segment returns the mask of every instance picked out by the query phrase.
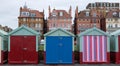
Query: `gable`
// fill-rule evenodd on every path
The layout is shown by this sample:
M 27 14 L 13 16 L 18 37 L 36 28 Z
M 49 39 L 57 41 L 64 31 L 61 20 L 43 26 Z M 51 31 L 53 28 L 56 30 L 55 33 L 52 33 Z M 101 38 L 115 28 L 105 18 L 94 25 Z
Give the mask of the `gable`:
M 46 36 L 73 36 L 75 35 L 67 31 L 60 28 L 53 30 L 43 35 Z
M 96 30 L 92 30 L 94 31 L 91 31 L 85 34 L 86 35 L 106 35 Z
M 23 26 L 20 27 L 14 30 L 7 35 L 40 35 L 40 33 L 39 33 L 34 30 L 23 25 Z
M 60 30 L 58 30 L 54 32 L 50 34 L 48 35 L 50 36 L 70 36 L 70 35 Z
M 79 34 L 78 36 L 89 35 L 104 35 L 109 36 L 107 33 L 95 27 L 92 28 L 87 30 Z
M 21 29 L 17 31 L 12 34 L 13 35 L 36 35 L 31 32 L 25 29 Z

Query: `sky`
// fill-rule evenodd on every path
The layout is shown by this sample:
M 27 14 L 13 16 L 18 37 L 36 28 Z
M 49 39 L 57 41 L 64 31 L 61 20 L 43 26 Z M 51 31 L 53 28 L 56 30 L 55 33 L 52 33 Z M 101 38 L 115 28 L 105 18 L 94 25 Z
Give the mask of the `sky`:
M 45 12 L 44 15 L 45 13 L 45 18 L 49 17 L 48 16 L 48 6 L 52 7 L 51 8 L 51 10 L 55 8 L 55 9 L 59 9 L 66 10 L 68 12 L 70 6 L 72 6 L 72 16 L 74 19 L 74 14 L 76 6 L 78 6 L 79 11 L 84 10 L 86 7 L 88 3 L 101 2 L 115 2 L 113 3 L 119 2 L 120 4 L 120 0 L 1 0 L 0 3 L 0 24 L 3 26 L 7 26 L 12 28 L 13 29 L 17 28 L 18 26 L 18 22 L 19 10 L 21 6 L 22 8 L 25 4 L 26 2 L 27 7 L 31 9 L 42 11 L 43 11 L 43 8 Z

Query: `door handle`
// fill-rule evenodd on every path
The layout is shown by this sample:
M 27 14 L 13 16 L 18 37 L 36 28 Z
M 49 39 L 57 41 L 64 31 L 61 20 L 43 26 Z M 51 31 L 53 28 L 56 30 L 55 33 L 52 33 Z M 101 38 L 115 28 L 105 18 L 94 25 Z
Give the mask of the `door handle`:
M 27 48 L 23 48 L 23 50 L 27 50 Z

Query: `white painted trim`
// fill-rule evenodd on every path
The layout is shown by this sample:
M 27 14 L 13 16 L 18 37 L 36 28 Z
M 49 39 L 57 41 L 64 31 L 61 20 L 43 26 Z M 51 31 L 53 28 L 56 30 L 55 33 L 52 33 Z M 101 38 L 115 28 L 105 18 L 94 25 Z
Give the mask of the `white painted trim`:
M 73 45 L 72 43 L 73 47 L 72 45 L 73 48 L 72 50 L 74 53 L 74 37 L 72 37 L 72 41 Z
M 46 36 L 44 39 L 44 51 L 46 51 Z
M 8 38 L 8 50 L 10 53 L 10 35 Z

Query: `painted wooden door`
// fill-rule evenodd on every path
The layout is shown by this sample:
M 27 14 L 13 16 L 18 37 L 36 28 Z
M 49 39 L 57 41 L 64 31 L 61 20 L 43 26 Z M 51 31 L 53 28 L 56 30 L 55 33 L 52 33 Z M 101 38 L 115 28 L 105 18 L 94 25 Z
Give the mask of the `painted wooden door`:
M 58 53 L 59 59 L 58 57 L 59 63 L 72 63 L 72 37 L 60 37 L 58 38 L 59 40 L 58 49 L 59 55 Z
M 57 36 L 48 36 L 50 37 L 46 37 L 46 63 L 51 64 L 61 64 L 68 63 L 72 63 L 72 37 Z
M 2 58 L 1 54 L 2 56 L 1 51 L 1 47 L 2 41 L 2 37 L 0 35 L 0 64 L 2 59 L 1 56 Z
M 83 41 L 82 45 L 83 47 L 82 52 L 83 50 L 83 56 L 82 54 L 83 57 L 82 58 L 83 62 L 107 62 L 107 37 L 105 36 L 84 36 L 82 37 Z
M 38 59 L 38 58 L 36 50 L 36 37 L 34 36 L 11 36 L 10 41 L 10 46 L 9 61 L 12 63 L 36 63 Z
M 22 56 L 23 56 L 22 44 L 23 46 L 23 37 L 21 36 L 11 36 L 10 39 L 10 47 L 9 58 L 9 62 L 12 63 L 22 63 L 23 61 L 22 62 L 23 58 Z
M 34 36 L 24 36 L 23 39 L 23 43 L 22 47 L 23 51 L 23 62 L 26 63 L 30 63 L 37 62 L 38 58 L 38 56 L 36 50 L 36 37 Z

